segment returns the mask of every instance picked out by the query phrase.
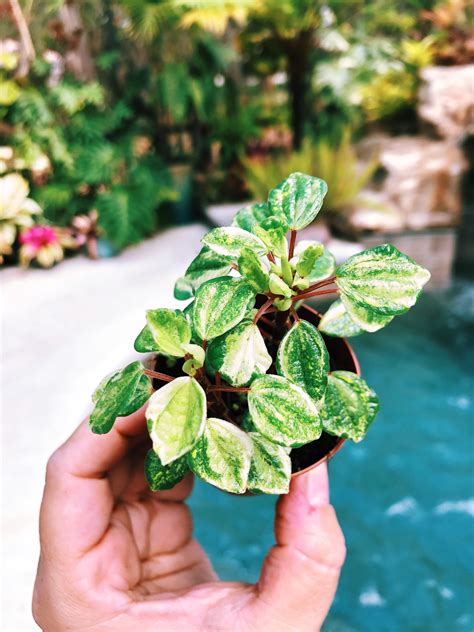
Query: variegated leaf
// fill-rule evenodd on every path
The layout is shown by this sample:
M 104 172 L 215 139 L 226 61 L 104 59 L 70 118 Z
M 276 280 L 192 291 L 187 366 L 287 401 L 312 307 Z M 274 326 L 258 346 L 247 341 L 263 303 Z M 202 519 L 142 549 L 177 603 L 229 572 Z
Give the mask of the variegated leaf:
M 186 474 L 190 470 L 186 454 L 167 465 L 163 465 L 159 457 L 153 450 L 149 450 L 145 458 L 145 476 L 151 490 L 154 491 L 172 489 Z
M 227 332 L 239 323 L 253 306 L 255 301 L 255 290 L 241 278 L 222 277 L 205 283 L 199 288 L 196 294 L 193 316 L 194 329 L 201 340 L 210 340 Z
M 251 321 L 245 320 L 225 334 L 210 342 L 207 352 L 207 361 L 214 372 L 219 372 L 226 381 L 235 386 L 242 386 L 247 384 L 255 374 L 264 374 L 272 364 L 272 358 L 269 354 L 258 326 Z
M 259 432 L 270 440 L 281 445 L 292 447 L 303 445 L 320 437 L 322 430 L 322 426 L 317 408 L 314 402 L 303 389 L 285 378 L 273 375 L 265 375 L 253 381 L 248 396 L 248 405 L 252 420 Z
M 268 250 L 262 240 L 254 234 L 242 229 L 238 227 L 220 227 L 212 230 L 202 238 L 202 242 L 218 254 L 229 256 L 237 260 L 240 255 L 243 248 L 248 248 L 254 252 L 259 256 L 266 254 Z
M 318 328 L 321 332 L 331 336 L 340 337 L 351 337 L 359 335 L 365 331 L 353 321 L 347 312 L 344 305 L 340 299 L 338 299 L 332 304 L 323 316 L 318 326 Z
M 267 218 L 271 213 L 267 203 L 257 203 L 255 204 L 249 205 L 239 210 L 235 216 L 233 221 L 233 225 L 241 228 L 252 233 L 255 225 L 259 224 Z
M 374 247 L 352 256 L 337 268 L 336 275 L 336 282 L 346 307 L 350 304 L 356 309 L 360 307 L 385 316 L 391 316 L 404 313 L 415 304 L 424 284 L 430 279 L 430 273 L 390 244 Z
M 254 289 L 258 293 L 265 293 L 268 289 L 268 285 L 269 281 L 268 276 L 268 271 L 263 264 L 260 258 L 251 250 L 244 248 L 238 260 L 238 268 L 241 275 Z
M 149 379 L 143 372 L 143 367 L 140 362 L 133 362 L 121 370 L 114 372 L 103 379 L 93 394 L 92 399 L 94 404 L 94 408 L 90 416 L 89 422 L 92 432 L 103 435 L 111 430 L 117 417 L 130 415 L 144 404 L 151 395 L 151 384 Z
M 270 252 L 279 257 L 287 256 L 287 247 L 286 234 L 288 230 L 288 224 L 285 217 L 282 215 L 278 216 L 272 215 L 253 227 L 253 232 L 264 242 Z
M 146 353 L 153 352 L 158 352 L 159 349 L 148 326 L 146 324 L 138 335 L 134 342 L 134 349 L 138 352 Z
M 292 468 L 291 460 L 286 448 L 278 445 L 270 441 L 258 433 L 252 432 L 248 435 L 252 441 L 253 450 L 247 486 L 250 491 L 271 494 L 288 494 Z
M 188 456 L 189 463 L 192 471 L 205 481 L 224 490 L 238 494 L 243 494 L 246 490 L 252 452 L 252 442 L 246 433 L 227 421 L 215 418 L 209 418 L 206 422 L 203 434 Z
M 147 325 L 156 344 L 158 352 L 168 356 L 177 357 L 182 357 L 186 354 L 183 349 L 183 344 L 188 344 L 191 339 L 191 328 L 184 314 L 179 310 L 175 310 L 164 308 L 161 309 L 151 310 L 147 310 Z
M 170 463 L 189 451 L 203 432 L 207 405 L 204 390 L 194 378 L 185 376 L 176 379 L 164 386 L 154 393 L 150 399 L 146 412 L 148 427 L 154 450 L 158 455 L 163 465 Z
M 231 271 L 234 259 L 231 257 L 219 254 L 206 246 L 204 246 L 186 270 L 185 275 L 178 280 L 175 286 L 174 297 L 180 300 L 185 300 L 193 296 L 200 285 L 208 280 L 226 275 Z
M 370 309 L 364 307 L 351 302 L 345 295 L 341 295 L 341 301 L 343 304 L 349 317 L 354 323 L 365 331 L 372 333 L 377 331 L 389 324 L 393 320 L 394 316 L 383 315 Z
M 279 374 L 285 377 L 304 389 L 316 401 L 321 400 L 326 389 L 329 366 L 329 355 L 322 337 L 314 325 L 301 319 L 286 333 L 279 346 L 277 354 L 277 370 Z
M 313 222 L 322 206 L 324 197 L 327 191 L 327 186 L 325 182 L 318 178 L 299 173 L 292 173 L 287 179 L 282 182 L 274 189 L 270 192 L 268 201 L 272 214 L 282 214 L 287 218 L 290 229 L 298 230 L 304 228 Z
M 316 259 L 310 272 L 308 273 L 306 278 L 312 283 L 316 283 L 330 277 L 335 273 L 336 267 L 336 261 L 334 255 L 328 250 L 325 247 L 322 254 Z M 298 243 L 295 250 L 295 254 L 300 256 L 310 245 L 316 243 L 309 240 L 303 240 Z
M 310 275 L 317 261 L 323 254 L 325 250 L 323 244 L 316 242 L 310 242 L 302 249 L 300 249 L 298 260 L 296 264 L 296 270 L 300 277 L 306 277 Z
M 351 439 L 356 442 L 360 442 L 364 437 L 370 425 L 373 421 L 379 409 L 379 401 L 374 391 L 370 389 L 364 380 L 354 373 L 343 371 L 335 371 L 329 377 L 324 403 L 320 411 L 324 429 L 328 433 L 339 437 Z

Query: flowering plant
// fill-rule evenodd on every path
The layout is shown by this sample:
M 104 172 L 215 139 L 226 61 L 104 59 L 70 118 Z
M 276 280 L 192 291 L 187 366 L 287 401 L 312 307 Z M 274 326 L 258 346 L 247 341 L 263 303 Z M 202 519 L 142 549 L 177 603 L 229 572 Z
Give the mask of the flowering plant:
M 145 460 L 145 473 L 152 489 L 172 488 L 189 470 L 211 484 L 234 493 L 287 493 L 292 470 L 292 450 L 321 439 L 323 433 L 360 441 L 375 418 L 379 405 L 377 396 L 361 377 L 349 371 L 332 370 L 326 342 L 329 336 L 351 336 L 380 329 L 413 306 L 430 273 L 389 244 L 365 250 L 336 267 L 334 256 L 319 242 L 297 240 L 297 233 L 312 222 L 320 210 L 327 187 L 323 180 L 295 172 L 269 193 L 268 202 L 249 206 L 238 212 L 231 227 L 216 228 L 203 237 L 203 248 L 175 286 L 175 298 L 189 301 L 183 310 L 160 308 L 147 311 L 146 323 L 135 342 L 136 351 L 155 354 L 153 370 L 136 361 L 106 377 L 95 390 L 90 425 L 94 433 L 108 433 L 117 417 L 130 414 L 149 400 L 146 415 L 152 446 Z M 316 327 L 301 316 L 303 302 L 313 296 L 339 295 Z

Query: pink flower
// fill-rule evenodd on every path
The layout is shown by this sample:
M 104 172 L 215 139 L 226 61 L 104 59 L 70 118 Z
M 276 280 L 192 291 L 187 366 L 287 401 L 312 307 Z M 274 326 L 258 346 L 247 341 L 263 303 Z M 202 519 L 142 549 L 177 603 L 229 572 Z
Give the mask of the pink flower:
M 20 238 L 20 243 L 23 245 L 28 245 L 30 251 L 35 253 L 43 247 L 58 243 L 59 241 L 58 237 L 53 227 L 38 225 L 30 228 L 21 233 Z

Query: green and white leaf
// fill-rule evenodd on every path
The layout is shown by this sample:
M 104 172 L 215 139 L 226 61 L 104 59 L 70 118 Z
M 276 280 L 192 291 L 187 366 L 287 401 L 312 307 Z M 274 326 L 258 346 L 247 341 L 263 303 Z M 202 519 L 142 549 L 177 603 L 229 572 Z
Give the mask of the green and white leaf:
M 184 314 L 179 310 L 175 310 L 164 308 L 153 310 L 148 310 L 146 315 L 148 327 L 156 344 L 158 352 L 168 356 L 177 357 L 182 357 L 186 354 L 183 349 L 183 344 L 188 344 L 191 339 L 191 328 Z
M 362 328 L 353 321 L 349 315 L 344 305 L 340 299 L 338 299 L 332 304 L 323 316 L 318 326 L 318 328 L 321 332 L 331 336 L 340 337 L 352 337 L 364 333 L 364 329 Z
M 243 248 L 248 248 L 254 252 L 259 256 L 266 254 L 268 250 L 262 240 L 254 234 L 242 229 L 238 227 L 220 227 L 212 230 L 202 238 L 202 242 L 218 254 L 232 257 L 237 260 L 241 253 Z
M 374 247 L 352 256 L 337 268 L 336 275 L 336 282 L 346 307 L 350 304 L 356 309 L 360 307 L 387 316 L 392 316 L 404 313 L 414 305 L 424 285 L 430 279 L 430 273 L 391 244 L 386 244 Z
M 269 289 L 273 294 L 280 295 L 286 298 L 290 298 L 294 293 L 290 287 L 278 276 L 272 272 L 269 278 Z
M 193 316 L 194 329 L 201 340 L 210 340 L 225 333 L 237 325 L 254 305 L 255 299 L 255 291 L 247 282 L 240 278 L 223 277 L 204 283 L 199 289 L 196 294 Z
M 263 338 L 257 325 L 251 321 L 245 320 L 225 334 L 210 342 L 207 352 L 207 361 L 214 372 L 219 372 L 225 380 L 234 386 L 242 386 L 248 384 L 254 375 L 266 373 L 272 363 L 272 358 L 268 352 Z
M 314 400 L 319 401 L 323 398 L 327 385 L 329 366 L 329 355 L 323 339 L 317 328 L 307 321 L 300 320 L 286 333 L 279 346 L 277 354 L 277 369 L 278 373 L 304 389 Z
M 188 456 L 188 460 L 192 471 L 205 481 L 226 491 L 238 494 L 244 493 L 246 489 L 252 454 L 252 441 L 246 433 L 227 421 L 215 418 L 209 418 L 206 422 L 203 434 Z
M 354 323 L 365 331 L 372 333 L 377 331 L 389 324 L 393 320 L 394 316 L 383 315 L 370 309 L 364 307 L 353 303 L 345 296 L 341 294 L 341 300 L 346 310 L 348 315 Z
M 206 352 L 200 345 L 191 343 L 187 344 L 183 344 L 183 349 L 187 354 L 191 355 L 196 362 L 202 367 L 204 365 Z
M 201 435 L 205 424 L 207 406 L 205 392 L 196 380 L 191 377 L 184 376 L 177 378 L 154 393 L 150 399 L 146 412 L 148 427 L 154 450 L 158 455 L 163 465 L 170 463 L 189 451 Z
M 325 247 L 322 254 L 316 259 L 312 268 L 306 278 L 312 283 L 316 283 L 334 275 L 336 268 L 336 261 L 334 255 L 328 250 Z M 300 256 L 310 245 L 316 243 L 309 240 L 303 240 L 298 243 L 295 249 L 296 255 Z
M 151 352 L 156 352 L 159 350 L 157 345 L 149 328 L 146 324 L 138 335 L 134 342 L 134 349 L 138 352 L 146 353 Z
M 282 182 L 274 189 L 270 192 L 268 201 L 272 214 L 283 214 L 287 219 L 290 228 L 296 230 L 302 229 L 312 223 L 316 217 L 322 206 L 324 197 L 327 191 L 327 184 L 321 179 L 296 172 L 291 174 L 287 179 Z
M 114 372 L 103 379 L 93 394 L 92 399 L 94 404 L 94 408 L 90 416 L 89 422 L 92 432 L 99 434 L 105 434 L 111 430 L 117 417 L 129 415 L 140 408 L 148 399 L 151 393 L 151 384 L 149 379 L 143 372 L 143 367 L 140 362 L 133 362 L 121 370 Z
M 269 277 L 268 270 L 264 265 L 259 257 L 251 250 L 247 248 L 243 248 L 240 256 L 238 260 L 238 268 L 241 275 L 254 289 L 258 293 L 265 293 L 268 289 Z
M 153 450 L 149 450 L 145 458 L 145 476 L 149 486 L 152 491 L 172 489 L 177 483 L 181 481 L 186 474 L 190 470 L 186 454 L 167 465 L 163 465 L 158 455 Z
M 249 205 L 239 210 L 235 216 L 232 224 L 252 233 L 254 227 L 262 222 L 272 214 L 267 204 L 268 203 L 257 203 L 255 204 Z
M 322 426 L 316 405 L 309 395 L 300 387 L 285 378 L 273 375 L 265 375 L 253 381 L 248 396 L 248 405 L 252 420 L 259 432 L 270 440 L 281 445 L 289 447 L 297 447 L 305 444 L 320 437 L 322 430 Z
M 258 433 L 250 432 L 249 436 L 252 442 L 253 449 L 247 486 L 250 491 L 271 494 L 288 494 L 291 477 L 291 460 L 286 448 L 278 445 L 270 441 Z
M 356 442 L 360 442 L 364 437 L 369 427 L 373 421 L 379 409 L 379 401 L 375 393 L 362 378 L 353 373 L 345 371 L 335 371 L 330 376 L 323 406 L 320 411 L 324 429 L 328 433 L 339 437 L 351 439 Z
M 272 215 L 253 227 L 253 231 L 264 243 L 273 254 L 279 257 L 286 256 L 287 252 L 287 247 L 286 234 L 288 230 L 288 223 L 286 219 L 283 215 L 278 216 Z
M 219 254 L 205 245 L 187 268 L 185 275 L 178 280 L 175 286 L 175 298 L 182 300 L 192 297 L 201 284 L 208 280 L 226 275 L 231 271 L 234 258 Z
M 306 277 L 310 275 L 317 261 L 323 254 L 325 250 L 323 244 L 316 242 L 311 242 L 301 250 L 296 265 L 296 271 L 300 277 Z

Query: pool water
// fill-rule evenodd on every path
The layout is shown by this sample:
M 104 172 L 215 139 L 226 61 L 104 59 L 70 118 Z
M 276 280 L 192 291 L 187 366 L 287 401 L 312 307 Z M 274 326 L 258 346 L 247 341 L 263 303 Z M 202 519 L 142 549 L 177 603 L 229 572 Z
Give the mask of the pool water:
M 329 632 L 439 631 L 474 630 L 474 417 L 473 412 L 474 284 L 457 282 L 450 290 L 424 295 L 410 313 L 396 319 L 383 331 L 351 339 L 365 378 L 378 393 L 382 406 L 379 416 L 364 442 L 358 445 L 348 444 L 335 456 L 330 468 L 332 498 L 346 537 L 348 553 L 336 598 L 324 629 Z M 253 581 L 257 579 L 263 558 L 273 542 L 273 518 L 275 497 L 233 497 L 198 481 L 191 502 L 195 517 L 197 536 L 207 550 L 221 579 Z

